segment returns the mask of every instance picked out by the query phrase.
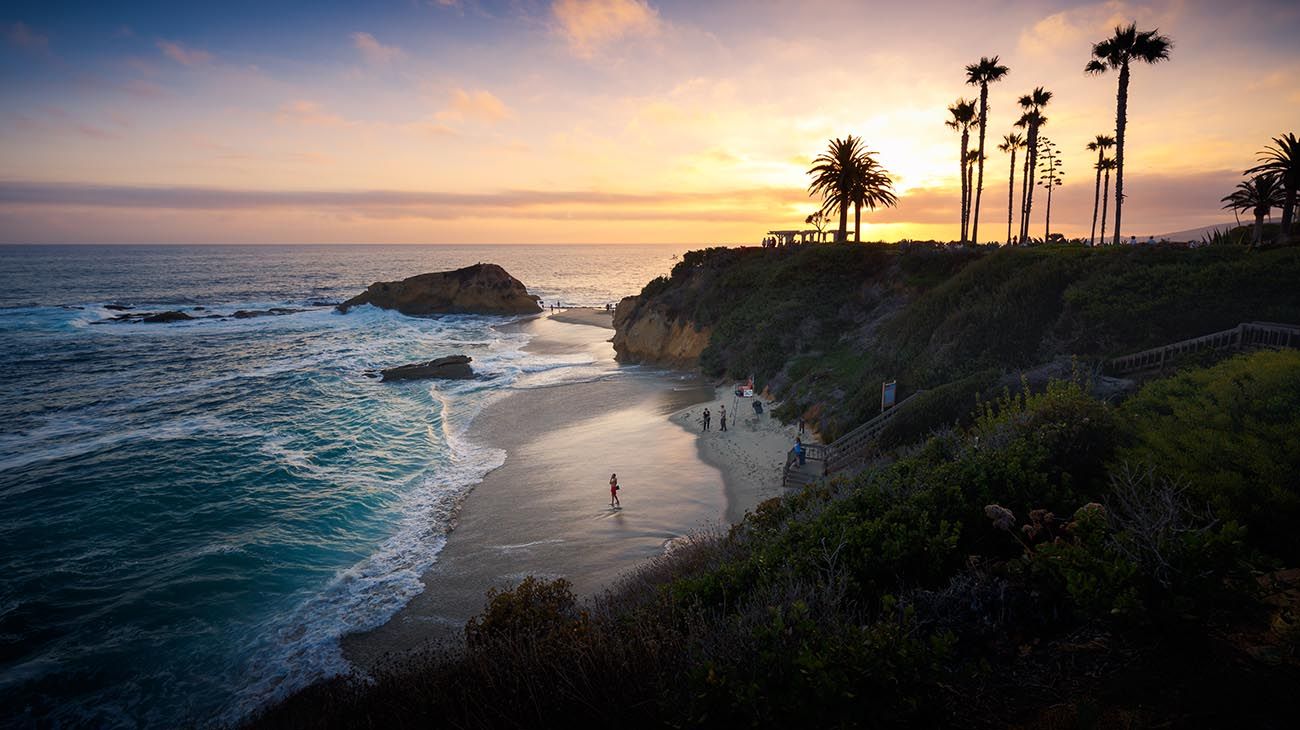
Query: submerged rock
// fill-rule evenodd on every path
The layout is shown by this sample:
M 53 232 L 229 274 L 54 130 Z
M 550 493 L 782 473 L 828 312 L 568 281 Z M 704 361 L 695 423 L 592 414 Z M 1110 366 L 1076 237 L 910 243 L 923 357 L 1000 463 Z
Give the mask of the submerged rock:
M 239 310 L 230 315 L 233 319 L 245 319 L 264 316 L 280 316 L 310 311 L 305 309 L 283 308 L 273 308 L 266 310 Z
M 452 379 L 466 379 L 474 377 L 474 373 L 469 364 L 472 360 L 470 356 L 458 355 L 453 355 L 426 362 L 409 364 L 381 370 L 382 381 L 390 381 L 433 378 Z
M 112 311 L 127 311 L 133 309 L 133 307 L 129 305 L 115 304 L 108 304 L 103 306 L 104 309 Z
M 365 292 L 338 305 L 338 311 L 345 313 L 352 307 L 368 304 L 410 315 L 441 314 L 533 314 L 542 312 L 535 296 L 529 295 L 524 285 L 496 264 L 477 264 L 449 272 L 426 273 L 395 282 L 377 282 L 369 286 Z
M 193 320 L 195 318 L 183 312 L 177 311 L 160 312 L 143 316 L 139 321 L 146 323 L 163 323 Z

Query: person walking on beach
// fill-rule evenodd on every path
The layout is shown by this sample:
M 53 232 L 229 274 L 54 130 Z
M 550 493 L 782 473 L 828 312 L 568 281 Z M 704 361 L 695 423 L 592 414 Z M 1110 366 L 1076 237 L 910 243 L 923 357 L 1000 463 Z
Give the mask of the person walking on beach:
M 710 421 L 711 415 L 709 410 L 706 407 L 703 412 L 703 430 L 708 432 L 710 425 Z
M 615 473 L 612 473 L 609 481 L 610 485 L 611 502 L 610 503 L 611 508 L 621 508 L 621 503 L 619 500 L 617 492 L 618 492 L 620 488 L 618 484 L 617 478 Z
M 725 409 L 725 405 L 720 405 L 720 431 L 726 432 L 727 428 L 727 418 Z

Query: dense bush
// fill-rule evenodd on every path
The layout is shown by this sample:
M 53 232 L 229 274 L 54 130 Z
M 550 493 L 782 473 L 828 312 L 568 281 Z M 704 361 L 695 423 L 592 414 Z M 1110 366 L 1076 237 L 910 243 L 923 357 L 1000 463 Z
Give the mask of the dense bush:
M 1211 509 L 1220 519 L 1238 521 L 1247 528 L 1251 544 L 1296 566 L 1300 560 L 1300 447 L 1300 351 L 1278 351 L 1240 355 L 1208 369 L 1194 369 L 1149 384 L 1123 405 L 1121 422 L 1129 445 L 1122 450 L 1122 457 L 1132 462 L 1149 464 L 1188 485 L 1188 496 Z

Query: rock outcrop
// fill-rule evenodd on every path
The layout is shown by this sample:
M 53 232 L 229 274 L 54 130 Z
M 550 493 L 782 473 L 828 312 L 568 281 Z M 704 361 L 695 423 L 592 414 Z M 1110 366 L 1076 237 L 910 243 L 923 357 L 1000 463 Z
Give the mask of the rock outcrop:
M 338 311 L 345 313 L 352 307 L 368 304 L 410 315 L 445 314 L 532 314 L 542 312 L 535 297 L 528 294 L 524 285 L 496 264 L 478 264 L 453 271 L 422 274 L 395 282 L 377 282 L 369 286 L 365 292 L 338 305 Z
M 146 323 L 166 323 L 196 319 L 188 314 L 178 311 L 168 311 L 144 316 L 139 321 Z
M 470 365 L 472 357 L 461 355 L 453 355 L 426 362 L 409 364 L 381 370 L 382 381 L 392 381 L 435 378 L 448 379 L 464 379 L 473 378 L 475 374 Z
M 673 318 L 654 304 L 644 305 L 638 297 L 626 297 L 616 306 L 613 323 L 616 331 L 612 341 L 619 362 L 656 364 L 682 368 L 698 367 L 700 354 L 709 343 L 712 332 L 710 328 L 697 329 L 691 321 Z

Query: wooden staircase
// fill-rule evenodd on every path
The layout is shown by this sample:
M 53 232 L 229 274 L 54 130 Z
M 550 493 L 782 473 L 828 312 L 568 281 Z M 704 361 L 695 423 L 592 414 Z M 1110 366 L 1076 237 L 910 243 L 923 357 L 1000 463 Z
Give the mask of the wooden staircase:
M 1237 350 L 1255 348 L 1300 348 L 1300 326 L 1288 324 L 1261 322 L 1250 322 L 1240 324 L 1234 328 L 1115 358 L 1109 361 L 1107 369 L 1111 374 L 1120 375 L 1163 369 L 1165 363 L 1180 356 L 1206 350 L 1223 349 Z
M 793 447 L 788 453 L 783 472 L 783 487 L 795 487 L 810 483 L 864 460 L 876 443 L 876 439 L 887 423 L 912 399 L 924 391 L 916 391 L 893 407 L 850 431 L 828 445 L 816 444 L 804 444 L 805 464 L 800 466 Z

